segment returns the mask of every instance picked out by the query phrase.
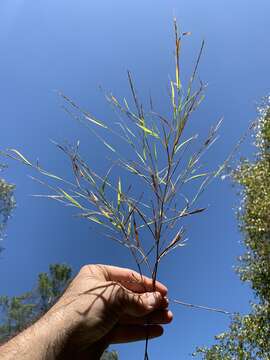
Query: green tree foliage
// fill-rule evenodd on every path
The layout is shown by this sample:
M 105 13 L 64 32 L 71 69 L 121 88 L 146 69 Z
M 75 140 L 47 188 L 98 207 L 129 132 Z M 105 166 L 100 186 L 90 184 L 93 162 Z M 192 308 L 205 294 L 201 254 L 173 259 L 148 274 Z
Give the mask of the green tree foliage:
M 71 278 L 71 268 L 64 264 L 54 264 L 50 266 L 48 273 L 39 273 L 36 289 L 18 296 L 11 297 L 5 296 L 1 296 L 0 299 L 1 322 L 0 329 L 0 341 L 4 341 L 10 337 L 23 329 L 46 311 L 57 299 L 61 295 Z
M 0 178 L 0 240 L 2 240 L 4 236 L 4 232 L 8 219 L 9 218 L 11 213 L 15 206 L 15 200 L 13 194 L 15 186 L 8 183 L 4 180 L 4 179 Z M 0 164 L 0 168 L 1 170 L 1 166 Z
M 0 299 L 0 303 L 3 320 L 3 322 L 0 328 L 0 339 L 3 340 L 7 338 L 13 334 L 22 330 L 31 317 L 32 317 L 35 304 L 29 302 L 30 298 L 30 294 L 28 293 L 23 294 L 23 295 L 15 297 L 1 296 Z
M 69 266 L 60 264 L 54 264 L 49 267 L 49 273 L 40 273 L 38 276 L 38 294 L 40 301 L 40 311 L 46 311 L 54 303 L 55 299 L 57 299 L 64 289 L 69 281 L 71 277 L 71 269 Z
M 250 284 L 257 299 L 257 303 L 252 305 L 250 314 L 243 316 L 238 314 L 233 317 L 228 331 L 215 337 L 218 343 L 209 348 L 199 348 L 193 356 L 199 356 L 206 360 L 269 360 L 270 356 L 270 205 L 270 96 L 259 110 L 259 117 L 256 128 L 256 139 L 255 143 L 257 150 L 253 161 L 243 160 L 240 165 L 233 174 L 234 181 L 241 185 L 241 205 L 239 211 L 240 228 L 244 235 L 244 242 L 246 249 L 245 254 L 239 258 L 240 264 L 237 269 L 241 280 Z
M 52 264 L 49 268 L 49 272 L 40 273 L 38 276 L 37 286 L 31 292 L 27 292 L 19 296 L 10 297 L 6 296 L 0 296 L 0 342 L 3 342 L 21 331 L 47 311 L 55 302 L 63 292 L 66 287 L 71 280 L 72 270 L 70 266 L 63 264 Z M 111 352 L 106 350 L 100 360 L 118 360 L 118 354 L 114 351 Z
M 71 267 L 64 264 L 52 264 L 49 268 L 49 272 L 40 273 L 38 276 L 37 286 L 33 291 L 25 293 L 19 296 L 7 297 L 9 296 L 0 296 L 0 342 L 4 342 L 17 333 L 21 331 L 41 315 L 48 310 L 61 294 L 66 287 L 70 280 L 72 272 Z M 15 205 L 14 193 L 15 186 L 8 183 L 3 179 L 0 178 L 0 240 L 2 240 L 4 235 L 4 231 L 8 220 Z M 104 360 L 119 360 L 116 352 L 105 351 L 101 359 Z M 0 163 L 0 169 L 5 168 Z M 0 246 L 0 251 L 3 249 Z
M 105 351 L 102 356 L 100 360 L 117 360 L 119 359 L 117 353 L 115 351 L 109 352 L 110 351 Z

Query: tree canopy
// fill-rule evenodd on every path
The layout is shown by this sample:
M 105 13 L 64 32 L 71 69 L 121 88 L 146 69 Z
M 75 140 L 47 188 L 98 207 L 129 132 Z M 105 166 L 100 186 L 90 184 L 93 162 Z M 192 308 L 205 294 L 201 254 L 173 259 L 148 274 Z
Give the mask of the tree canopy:
M 200 356 L 206 360 L 260 360 L 269 360 L 270 348 L 270 205 L 270 97 L 267 97 L 259 111 L 259 115 L 255 130 L 255 140 L 256 152 L 253 160 L 242 160 L 239 166 L 233 173 L 233 179 L 241 188 L 241 203 L 238 213 L 241 230 L 244 236 L 245 253 L 239 259 L 237 270 L 241 280 L 249 283 L 256 297 L 256 303 L 252 304 L 250 313 L 246 315 L 237 314 L 233 317 L 228 331 L 216 336 L 217 343 L 209 348 L 199 348 L 193 356 Z
M 50 308 L 60 295 L 61 295 L 71 278 L 71 270 L 70 266 L 63 264 L 54 264 L 49 266 L 49 273 L 39 273 L 37 284 L 33 290 L 18 296 L 9 297 L 7 296 L 0 296 L 0 310 L 1 314 L 0 337 L 0 341 L 4 341 L 23 329 Z
M 15 206 L 15 201 L 13 193 L 15 188 L 15 186 L 5 181 L 4 179 L 0 178 L 0 240 L 2 240 L 4 236 L 4 231 L 8 220 L 11 214 L 11 213 Z
M 18 296 L 9 297 L 7 296 L 0 296 L 0 342 L 4 342 L 24 329 L 49 309 L 61 295 L 71 279 L 72 271 L 71 267 L 65 264 L 53 264 L 49 266 L 49 272 L 39 273 L 37 283 L 33 290 Z M 109 352 L 107 349 L 102 356 L 101 360 L 117 360 L 118 358 L 116 351 Z

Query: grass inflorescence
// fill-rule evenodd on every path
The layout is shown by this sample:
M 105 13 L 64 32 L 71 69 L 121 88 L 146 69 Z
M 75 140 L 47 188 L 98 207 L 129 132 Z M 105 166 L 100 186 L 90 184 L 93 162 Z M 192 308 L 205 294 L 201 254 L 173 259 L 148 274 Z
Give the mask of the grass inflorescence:
M 129 104 L 125 97 L 122 102 L 111 93 L 105 95 L 108 101 L 119 114 L 118 130 L 95 117 L 87 111 L 78 106 L 76 102 L 68 96 L 59 91 L 60 96 L 64 101 L 64 110 L 77 121 L 83 122 L 89 129 L 118 160 L 113 161 L 105 175 L 99 175 L 82 157 L 79 152 L 79 141 L 74 146 L 57 144 L 55 145 L 69 157 L 74 176 L 74 182 L 67 181 L 60 176 L 43 169 L 39 163 L 32 162 L 15 149 L 8 150 L 10 156 L 37 170 L 48 178 L 57 181 L 62 186 L 50 185 L 40 180 L 37 180 L 48 186 L 52 193 L 45 196 L 77 208 L 81 217 L 104 227 L 104 234 L 111 239 L 128 248 L 141 275 L 147 270 L 152 278 L 154 291 L 160 264 L 169 253 L 185 245 L 185 236 L 186 230 L 183 223 L 184 218 L 202 213 L 206 208 L 197 206 L 198 199 L 213 179 L 221 175 L 229 159 L 213 171 L 203 170 L 202 157 L 217 139 L 217 135 L 222 119 L 210 129 L 206 138 L 198 143 L 198 135 L 185 136 L 192 115 L 204 98 L 205 85 L 198 79 L 197 73 L 204 46 L 203 41 L 187 86 L 183 85 L 181 78 L 182 71 L 180 61 L 183 38 L 191 33 L 180 33 L 175 19 L 174 21 L 175 47 L 175 76 L 169 83 L 170 93 L 170 115 L 165 116 L 155 111 L 152 100 L 150 102 L 150 109 L 145 109 L 139 98 L 131 72 L 128 70 L 128 80 L 133 104 Z M 125 144 L 132 151 L 133 157 L 130 161 L 102 136 L 105 131 L 114 136 Z M 218 309 L 194 305 L 176 300 L 181 305 L 226 313 Z M 120 167 L 131 176 L 114 176 L 114 167 Z M 148 359 L 147 340 L 144 359 Z M 193 189 L 192 194 L 186 192 L 187 187 Z M 131 183 L 126 183 L 126 179 L 131 179 Z M 98 131 L 102 129 L 102 134 Z

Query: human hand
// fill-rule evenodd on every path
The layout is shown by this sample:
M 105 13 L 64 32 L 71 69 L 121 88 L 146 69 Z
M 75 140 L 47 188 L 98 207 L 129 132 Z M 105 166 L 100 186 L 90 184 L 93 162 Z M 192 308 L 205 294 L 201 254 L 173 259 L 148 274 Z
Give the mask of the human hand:
M 80 271 L 58 302 L 51 309 L 46 315 L 51 317 L 58 316 L 64 320 L 64 336 L 60 336 L 58 354 L 57 359 L 98 359 L 109 344 L 136 341 L 160 336 L 163 332 L 161 324 L 169 323 L 172 319 L 172 313 L 166 309 L 169 303 L 166 298 L 167 288 L 162 284 L 156 281 L 154 293 L 152 280 L 146 277 L 142 277 L 135 271 L 118 267 L 101 265 L 86 265 Z

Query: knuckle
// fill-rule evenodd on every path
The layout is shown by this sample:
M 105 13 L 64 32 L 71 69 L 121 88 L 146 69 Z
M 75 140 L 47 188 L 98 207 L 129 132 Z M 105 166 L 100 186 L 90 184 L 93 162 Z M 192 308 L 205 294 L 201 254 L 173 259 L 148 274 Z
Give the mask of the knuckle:
M 89 271 L 89 267 L 92 265 L 83 265 L 80 270 L 80 271 L 78 272 L 83 273 L 87 271 Z
M 86 264 L 82 266 L 79 272 L 79 273 L 88 274 L 89 276 L 89 272 L 91 274 L 94 274 L 101 271 L 103 272 L 104 270 L 104 266 L 100 264 Z

